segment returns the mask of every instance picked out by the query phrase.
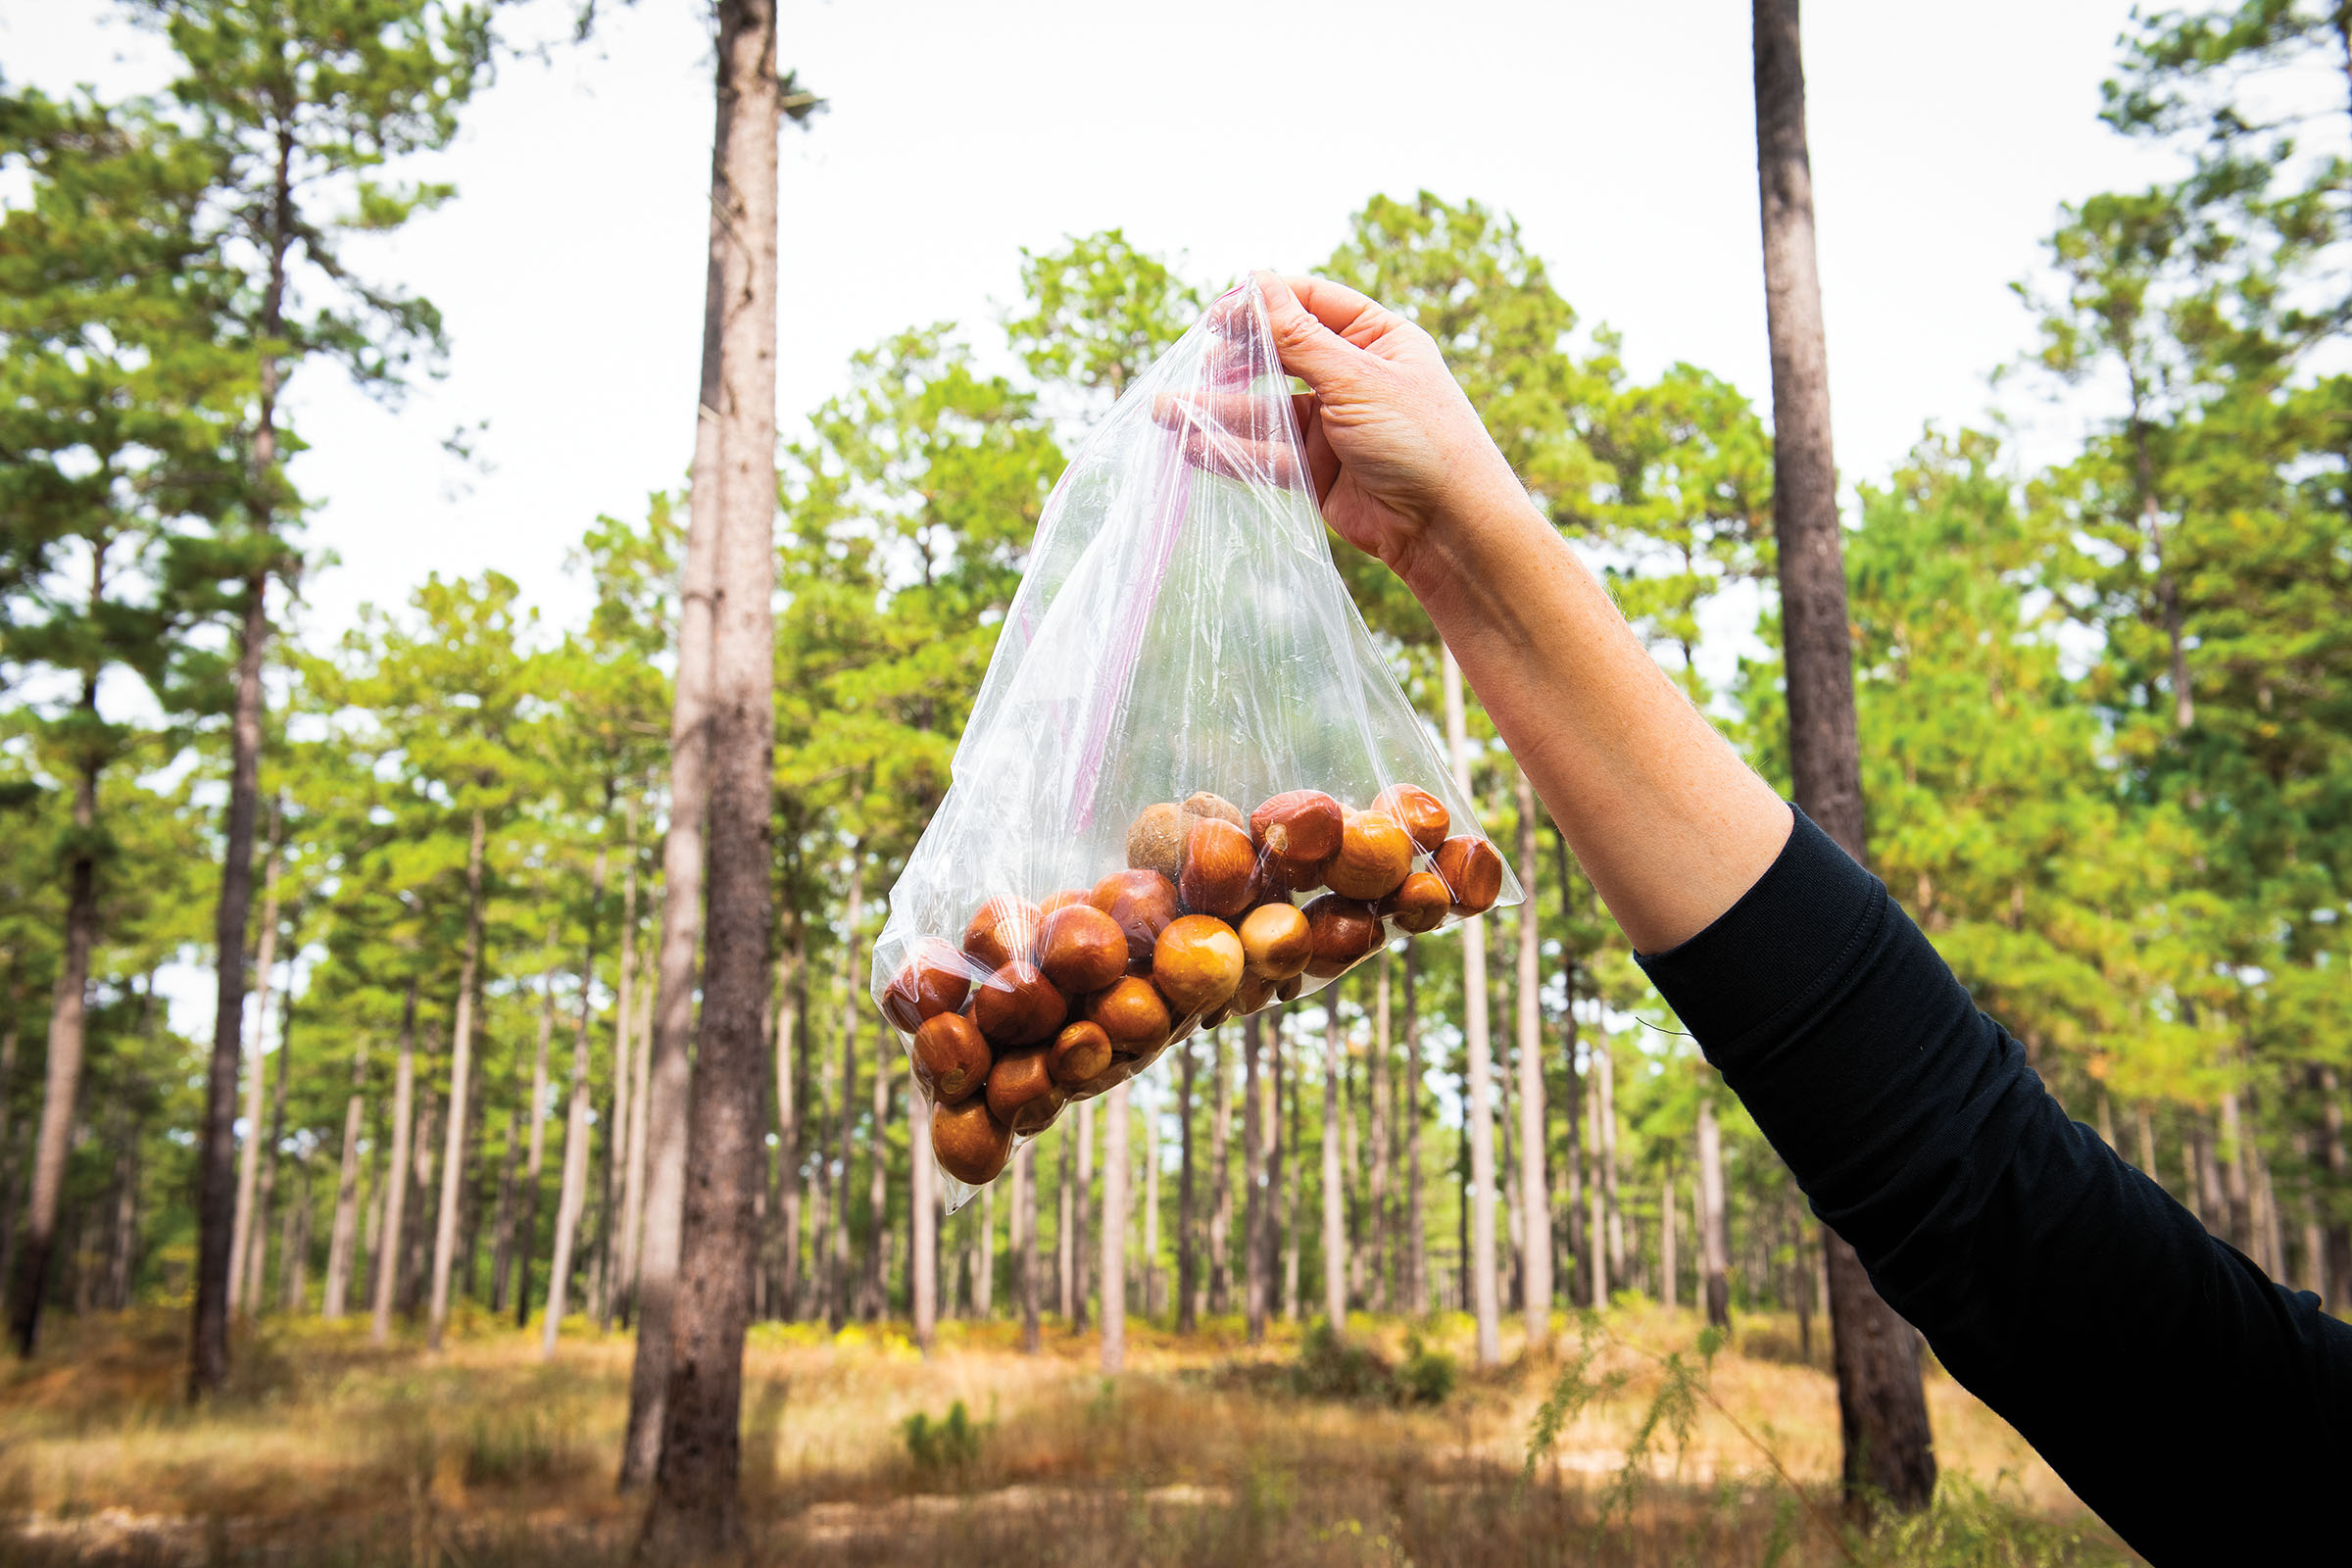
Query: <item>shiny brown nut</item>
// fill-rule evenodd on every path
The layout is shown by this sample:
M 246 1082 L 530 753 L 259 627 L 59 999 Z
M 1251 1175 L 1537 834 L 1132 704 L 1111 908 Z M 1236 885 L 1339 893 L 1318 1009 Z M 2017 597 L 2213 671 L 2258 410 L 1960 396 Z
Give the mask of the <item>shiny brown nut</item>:
M 1446 839 L 1450 823 L 1449 812 L 1444 804 L 1430 792 L 1410 784 L 1393 784 L 1376 798 L 1372 808 L 1398 820 L 1421 850 L 1434 853 Z
M 910 956 L 886 989 L 883 1004 L 885 1013 L 899 1029 L 911 1034 L 928 1018 L 960 1010 L 969 993 L 971 978 L 968 966 L 953 947 L 941 938 L 919 938 Z
M 940 1165 L 952 1177 L 974 1186 L 985 1184 L 1002 1172 L 1011 1149 L 1011 1130 L 992 1114 L 984 1099 L 975 1099 L 956 1105 L 939 1105 L 934 1110 L 932 1120 L 932 1144 Z
M 973 1015 L 983 1035 L 1000 1046 L 1014 1047 L 1040 1043 L 1061 1026 L 1067 1014 L 1067 1000 L 1034 964 L 1016 959 L 998 970 L 979 985 L 973 1004 Z
M 1090 999 L 1086 1008 L 1086 1017 L 1102 1028 L 1115 1050 L 1138 1051 L 1157 1046 L 1167 1039 L 1171 1023 L 1168 1005 L 1150 980 L 1131 976 Z
M 986 969 L 994 971 L 1012 961 L 1032 959 L 1041 918 L 1036 905 L 1005 895 L 988 899 L 974 913 L 963 936 L 962 950 Z
M 1187 838 L 1183 869 L 1178 882 L 1181 900 L 1187 908 L 1230 921 L 1240 916 L 1257 899 L 1259 887 L 1258 856 L 1248 832 L 1215 816 L 1195 818 Z
M 1254 842 L 1266 855 L 1293 866 L 1305 866 L 1327 860 L 1341 850 L 1345 812 L 1337 800 L 1321 791 L 1298 790 L 1277 795 L 1262 803 L 1251 815 L 1250 826 Z
M 1434 855 L 1435 867 L 1450 892 L 1452 912 L 1467 916 L 1482 913 L 1494 906 L 1499 895 L 1504 865 L 1493 843 L 1474 836 L 1455 836 L 1445 841 Z
M 1230 1001 L 1226 1005 L 1207 1014 L 1200 1019 L 1200 1028 L 1204 1032 L 1214 1030 L 1234 1016 L 1235 1004 Z
M 1090 889 L 1064 889 L 1054 894 L 1039 903 L 1040 917 L 1049 917 L 1059 909 L 1075 905 L 1082 905 L 1088 902 Z
M 1379 948 L 1383 927 L 1368 904 L 1333 893 L 1318 897 L 1305 907 L 1312 952 L 1306 972 L 1319 979 L 1338 975 Z
M 1065 1086 L 1080 1083 L 1098 1074 L 1108 1064 L 1113 1054 L 1112 1041 L 1104 1028 L 1095 1020 L 1081 1019 L 1066 1024 L 1045 1050 L 1045 1066 L 1053 1080 Z
M 973 1020 L 953 1012 L 939 1014 L 925 1021 L 914 1034 L 912 1045 L 913 1071 L 938 1103 L 956 1103 L 980 1091 L 990 1075 L 993 1057 L 987 1042 Z
M 1371 902 L 1387 896 L 1402 883 L 1410 870 L 1416 846 L 1404 827 L 1394 816 L 1375 810 L 1350 813 L 1345 821 L 1342 849 L 1325 869 L 1325 880 L 1334 892 L 1348 898 Z
M 1303 992 L 1304 976 L 1300 975 L 1278 983 L 1275 990 L 1276 1000 L 1283 1003 L 1295 1001 Z
M 1039 945 L 1038 966 L 1062 994 L 1075 997 L 1109 987 L 1124 973 L 1130 956 L 1125 934 L 1115 919 L 1083 902 L 1054 911 L 1044 918 Z
M 1130 964 L 1148 966 L 1159 934 L 1179 914 L 1178 893 L 1172 880 L 1151 869 L 1133 868 L 1104 877 L 1090 894 L 1090 903 L 1119 924 L 1126 938 Z
M 1376 912 L 1395 920 L 1399 930 L 1416 934 L 1428 932 L 1443 922 L 1451 906 L 1451 897 L 1443 878 L 1433 872 L 1424 870 L 1411 873 L 1398 888 L 1376 906 Z
M 1276 982 L 1252 976 L 1246 973 L 1230 1004 L 1231 1016 L 1244 1016 L 1259 1011 L 1274 1000 Z
M 1175 1016 L 1190 1017 L 1224 1004 L 1231 998 L 1243 975 L 1243 947 L 1234 928 L 1210 914 L 1189 914 L 1176 919 L 1163 930 L 1155 946 L 1152 979 Z
M 986 1095 L 988 1106 L 997 1119 L 1016 1134 L 1032 1135 L 1050 1125 L 1066 1102 L 1066 1092 L 1053 1080 L 1048 1065 L 1049 1048 L 1036 1048 L 1008 1053 L 997 1062 L 988 1077 Z
M 1248 831 L 1248 817 L 1234 804 L 1215 794 L 1203 791 L 1193 794 L 1182 803 L 1182 808 L 1188 818 L 1211 818 L 1221 820 Z
M 1185 811 L 1177 804 L 1163 802 L 1147 807 L 1132 822 L 1126 838 L 1127 866 L 1134 869 L 1149 869 L 1174 882 L 1181 871 L 1186 828 Z
M 1324 885 L 1331 858 L 1320 860 L 1304 861 L 1268 853 L 1261 856 L 1260 876 L 1263 895 L 1286 898 L 1289 894 L 1309 892 Z
M 1312 955 L 1308 921 L 1299 908 L 1286 901 L 1263 905 L 1248 912 L 1237 931 L 1244 955 L 1246 976 L 1273 983 L 1302 973 Z

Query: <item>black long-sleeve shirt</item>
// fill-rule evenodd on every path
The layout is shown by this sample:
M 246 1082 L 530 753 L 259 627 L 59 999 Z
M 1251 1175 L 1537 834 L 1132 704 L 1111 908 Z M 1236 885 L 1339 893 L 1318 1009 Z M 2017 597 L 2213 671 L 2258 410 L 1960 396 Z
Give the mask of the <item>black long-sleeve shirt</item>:
M 1883 1298 L 1922 1332 L 1950 1374 L 2012 1423 L 2088 1505 L 2155 1564 L 2352 1560 L 2352 1326 L 2325 1314 L 2316 1296 L 2279 1287 L 2057 1105 L 2003 1027 L 1984 1015 L 1882 884 L 1800 813 L 1778 860 L 1736 906 L 1695 938 L 1641 962 L 1796 1177 L 1820 1217 L 1854 1247 Z

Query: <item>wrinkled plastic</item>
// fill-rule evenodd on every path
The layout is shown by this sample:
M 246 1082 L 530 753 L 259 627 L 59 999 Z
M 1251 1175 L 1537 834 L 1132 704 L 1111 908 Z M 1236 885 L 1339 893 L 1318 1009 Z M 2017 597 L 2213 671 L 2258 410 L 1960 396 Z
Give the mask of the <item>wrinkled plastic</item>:
M 971 991 L 957 1010 L 975 1016 L 992 969 L 961 952 L 968 922 L 988 900 L 1042 902 L 1066 890 L 1083 893 L 1129 866 L 1129 829 L 1144 808 L 1210 791 L 1248 813 L 1283 791 L 1321 790 L 1350 808 L 1366 808 L 1394 784 L 1419 787 L 1445 806 L 1451 835 L 1485 838 L 1435 739 L 1402 692 L 1335 569 L 1262 300 L 1253 284 L 1227 293 L 1120 398 L 1054 488 L 953 767 L 953 784 L 890 894 L 888 920 L 874 947 L 870 994 L 912 1054 L 911 983 L 891 994 L 911 962 L 959 964 Z M 1069 1090 L 1071 1101 L 1097 1096 L 1148 1066 L 1218 1010 L 1181 1015 L 1171 1006 L 1171 1038 L 1156 1049 L 1120 1054 L 1108 1070 Z M 939 1166 L 951 1211 L 978 1189 Z M 1517 904 L 1522 894 L 1504 859 L 1493 907 Z M 1067 997 L 1068 1020 L 1083 1017 L 1089 999 Z M 1318 991 L 1331 976 L 1304 975 L 1298 993 Z M 1413 869 L 1435 869 L 1431 856 L 1415 849 Z M 1383 945 L 1405 933 L 1384 920 Z

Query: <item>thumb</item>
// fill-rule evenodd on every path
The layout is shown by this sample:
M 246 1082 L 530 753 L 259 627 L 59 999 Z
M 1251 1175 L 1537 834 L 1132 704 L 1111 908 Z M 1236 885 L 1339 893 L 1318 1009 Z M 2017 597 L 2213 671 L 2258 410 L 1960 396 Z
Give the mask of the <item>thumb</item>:
M 1265 305 L 1273 338 L 1283 369 L 1303 379 L 1318 395 L 1334 388 L 1334 383 L 1353 373 L 1365 353 L 1334 332 L 1305 308 L 1290 285 L 1271 270 L 1258 270 L 1253 277 Z

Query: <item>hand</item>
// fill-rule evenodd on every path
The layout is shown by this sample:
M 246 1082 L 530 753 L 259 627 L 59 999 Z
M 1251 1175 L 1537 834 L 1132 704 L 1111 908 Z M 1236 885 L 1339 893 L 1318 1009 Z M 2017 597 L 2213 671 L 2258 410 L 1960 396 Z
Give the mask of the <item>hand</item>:
M 1326 519 L 1343 538 L 1386 563 L 1410 587 L 1426 575 L 1438 536 L 1489 514 L 1500 499 L 1523 502 L 1523 490 L 1426 330 L 1351 289 L 1328 280 L 1256 273 L 1283 368 L 1312 388 L 1293 399 L 1310 474 Z

